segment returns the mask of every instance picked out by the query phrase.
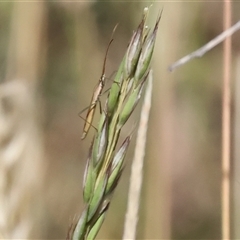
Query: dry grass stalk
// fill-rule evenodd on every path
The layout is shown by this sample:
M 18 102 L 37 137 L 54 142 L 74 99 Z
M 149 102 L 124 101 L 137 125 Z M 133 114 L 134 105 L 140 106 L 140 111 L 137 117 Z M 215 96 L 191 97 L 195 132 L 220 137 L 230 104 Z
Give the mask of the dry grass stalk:
M 222 239 L 230 239 L 230 175 L 231 147 L 230 149 L 231 141 L 230 139 L 231 137 L 231 80 L 231 37 L 230 35 L 224 42 L 224 61 L 223 84 L 222 107 Z M 225 0 L 224 3 L 224 29 L 228 29 L 231 25 L 231 1 Z
M 240 237 L 240 230 L 239 226 L 240 218 L 240 187 L 239 189 L 240 184 L 239 180 L 240 172 L 240 162 L 237 160 L 240 159 L 240 147 L 239 149 L 240 141 L 240 88 L 240 53 L 237 57 L 237 60 L 235 65 L 235 69 L 236 73 L 235 72 L 234 91 L 234 99 L 233 97 L 235 107 L 234 116 L 233 147 L 234 151 L 233 152 L 233 164 L 232 169 L 233 181 L 233 212 L 232 210 L 233 218 L 233 225 L 232 229 L 233 229 L 232 239 L 239 239 Z
M 154 48 L 160 15 L 152 32 L 146 26 L 146 21 L 148 9 L 145 9 L 142 20 L 137 29 L 134 33 L 131 40 L 126 53 L 121 63 L 116 75 L 105 104 L 105 108 L 101 116 L 97 130 L 97 133 L 91 145 L 84 178 L 84 186 L 83 195 L 86 206 L 77 224 L 70 229 L 68 238 L 76 240 L 85 239 L 94 239 L 96 236 L 104 220 L 107 210 L 109 206 L 111 197 L 117 185 L 123 170 L 124 160 L 132 135 L 127 136 L 118 150 L 116 148 L 121 130 L 131 115 L 138 103 L 144 86 L 149 76 L 149 68 Z
M 229 24 L 228 27 L 228 28 L 216 37 L 210 41 L 202 47 L 195 51 L 183 57 L 174 63 L 169 66 L 169 71 L 173 71 L 177 68 L 196 58 L 200 58 L 201 57 L 209 51 L 215 47 L 219 44 L 224 41 L 240 29 L 240 21 L 236 22 L 231 28 Z M 226 0 L 226 2 L 230 3 L 230 1 Z
M 125 225 L 124 230 L 123 239 L 136 239 L 136 231 L 138 220 L 138 213 L 140 201 L 140 197 L 142 185 L 143 170 L 143 166 L 145 153 L 146 137 L 149 117 L 151 105 L 152 87 L 152 71 L 150 71 L 149 76 L 146 92 L 142 108 L 136 144 L 134 157 L 133 162 L 131 168 L 131 174 L 129 190 L 128 201 L 128 206 L 126 215 L 125 220 Z

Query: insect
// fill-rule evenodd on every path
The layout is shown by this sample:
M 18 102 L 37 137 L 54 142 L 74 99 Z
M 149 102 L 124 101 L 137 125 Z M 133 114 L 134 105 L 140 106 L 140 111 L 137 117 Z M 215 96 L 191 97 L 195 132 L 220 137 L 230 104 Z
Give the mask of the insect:
M 100 113 L 102 112 L 99 98 L 102 93 L 103 89 L 105 85 L 106 76 L 105 73 L 105 69 L 108 51 L 110 46 L 113 41 L 113 39 L 111 36 L 111 39 L 107 47 L 103 65 L 102 73 L 97 85 L 95 86 L 94 90 L 89 107 L 85 109 L 82 110 L 79 114 L 79 116 L 82 118 L 80 115 L 83 112 L 87 109 L 88 109 L 87 116 L 86 114 L 85 122 L 81 139 L 83 140 L 87 135 L 92 124 L 93 119 L 97 104 L 99 101 L 100 107 Z M 112 36 L 114 32 L 117 26 L 116 24 L 112 34 Z

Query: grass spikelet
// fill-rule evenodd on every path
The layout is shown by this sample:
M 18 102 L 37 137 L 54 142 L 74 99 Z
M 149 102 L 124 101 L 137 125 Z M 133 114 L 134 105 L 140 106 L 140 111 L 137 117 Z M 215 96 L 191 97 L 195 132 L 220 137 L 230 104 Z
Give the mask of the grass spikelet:
M 90 149 L 87 165 L 84 176 L 84 189 L 83 193 L 86 206 L 69 239 L 79 240 L 94 239 L 100 229 L 103 222 L 110 203 L 110 198 L 116 187 L 123 171 L 124 161 L 131 139 L 132 133 L 126 137 L 120 148 L 116 150 L 116 148 L 122 128 L 125 124 L 138 104 L 144 86 L 147 80 L 150 67 L 150 63 L 155 43 L 160 16 L 157 20 L 154 28 L 152 31 L 146 27 L 146 10 L 144 10 L 143 17 L 136 31 L 135 31 L 112 84 L 105 106 L 100 119 L 96 134 Z

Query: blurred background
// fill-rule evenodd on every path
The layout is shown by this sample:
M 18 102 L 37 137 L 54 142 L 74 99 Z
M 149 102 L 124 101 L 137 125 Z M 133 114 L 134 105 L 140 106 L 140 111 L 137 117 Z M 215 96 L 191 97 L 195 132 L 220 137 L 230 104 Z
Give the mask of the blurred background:
M 15 238 L 64 239 L 71 221 L 78 217 L 83 209 L 82 190 L 82 182 L 88 151 L 94 130 L 90 132 L 86 140 L 81 141 L 81 135 L 84 122 L 77 114 L 89 104 L 93 89 L 101 74 L 104 55 L 114 26 L 119 23 L 108 56 L 106 70 L 108 77 L 117 70 L 132 34 L 141 20 L 143 7 L 149 6 L 151 2 L 138 2 L 90 1 L 78 2 L 64 1 L 12 2 L 0 3 L 0 129 L 0 233 L 6 238 Z M 153 103 L 150 119 L 144 170 L 144 183 L 141 200 L 138 234 L 138 239 L 219 239 L 221 234 L 221 100 L 223 64 L 223 45 L 218 46 L 202 58 L 193 61 L 171 73 L 166 69 L 175 61 L 205 44 L 221 32 L 223 28 L 223 3 L 210 1 L 188 2 L 157 1 L 150 10 L 149 25 L 153 26 L 160 10 L 164 9 L 159 28 L 152 65 L 154 73 Z M 107 217 L 98 236 L 99 239 L 118 239 L 122 237 L 124 217 L 126 208 L 130 168 L 135 142 L 134 138 L 126 159 L 127 163 L 122 178 L 113 198 Z M 232 82 L 239 78 L 240 58 L 240 32 L 233 35 Z M 239 159 L 237 148 L 237 117 L 233 119 L 234 160 Z M 139 106 L 121 135 L 127 134 L 139 117 Z M 233 8 L 233 24 L 240 19 L 240 2 L 232 2 Z M 240 178 L 236 173 L 233 181 L 235 194 L 239 194 Z M 239 102 L 233 99 L 234 116 L 237 116 Z M 233 94 L 239 95 L 237 84 L 233 84 Z M 97 124 L 97 113 L 93 124 Z M 235 207 L 234 214 L 240 210 Z M 106 85 L 110 86 L 111 78 Z

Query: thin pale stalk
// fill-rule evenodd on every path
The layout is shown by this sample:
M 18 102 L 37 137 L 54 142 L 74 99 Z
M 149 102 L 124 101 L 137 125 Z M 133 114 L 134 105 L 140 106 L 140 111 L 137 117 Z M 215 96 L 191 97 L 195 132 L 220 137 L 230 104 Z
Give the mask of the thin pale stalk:
M 240 21 L 239 21 L 231 27 L 229 24 L 228 28 L 216 37 L 210 41 L 202 47 L 195 51 L 183 57 L 168 67 L 169 71 L 173 71 L 177 68 L 196 58 L 200 58 L 201 57 L 209 51 L 228 38 L 240 29 Z M 227 1 L 229 0 L 225 0 Z
M 233 209 L 233 218 L 232 216 L 233 222 L 233 231 L 232 238 L 235 239 L 239 239 L 240 237 L 240 230 L 239 226 L 240 218 L 240 187 L 239 189 L 240 184 L 239 180 L 240 170 L 240 162 L 237 160 L 240 159 L 240 147 L 239 149 L 240 141 L 240 53 L 237 58 L 237 61 L 235 66 L 236 74 L 234 79 L 235 79 L 234 90 L 235 88 L 234 95 L 235 95 L 234 100 L 235 111 L 234 116 L 234 135 L 233 144 L 234 142 L 233 149 L 234 149 L 233 154 L 234 154 L 233 159 L 233 166 L 232 170 L 233 178 Z
M 147 132 L 148 122 L 150 111 L 151 106 L 152 88 L 152 71 L 151 69 L 149 76 L 147 87 L 143 104 L 141 112 L 139 127 L 136 144 L 134 157 L 131 169 L 130 185 L 129 189 L 128 200 L 128 205 L 125 220 L 125 226 L 124 228 L 123 239 L 136 239 L 136 231 L 138 220 L 138 216 L 140 200 L 140 197 L 142 186 L 143 170 L 142 172 L 144 161 Z
M 230 156 L 230 151 L 231 123 L 231 93 L 230 89 L 231 79 L 231 37 L 229 36 L 224 42 L 224 55 L 223 84 L 222 107 L 222 239 L 230 239 Z M 231 25 L 231 1 L 227 0 L 224 0 L 224 30 L 228 29 Z

